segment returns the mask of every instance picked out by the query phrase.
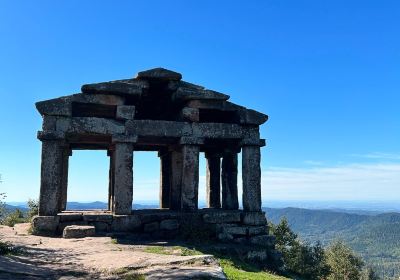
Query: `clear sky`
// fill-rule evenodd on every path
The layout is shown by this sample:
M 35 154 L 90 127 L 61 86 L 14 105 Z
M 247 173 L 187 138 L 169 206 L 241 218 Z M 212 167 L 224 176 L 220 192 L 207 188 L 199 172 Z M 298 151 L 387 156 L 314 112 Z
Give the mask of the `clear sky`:
M 38 196 L 40 168 L 40 143 L 35 136 L 41 125 L 41 118 L 33 104 L 38 101 L 79 92 L 81 84 L 133 77 L 140 70 L 161 66 L 183 73 L 184 79 L 231 95 L 231 101 L 268 114 L 271 118 L 261 129 L 262 136 L 267 139 L 267 146 L 262 150 L 263 200 L 400 200 L 400 1 L 281 1 L 44 1 L 25 1 L 5 0 L 0 2 L 0 171 L 2 182 L 0 190 L 7 193 L 9 201 L 21 201 Z M 69 200 L 79 201 L 106 200 L 107 192 L 108 159 L 104 152 L 75 152 L 71 159 Z M 159 163 L 155 153 L 138 153 L 135 157 L 134 200 L 154 200 L 158 198 Z M 204 198 L 204 160 L 202 160 L 200 198 Z

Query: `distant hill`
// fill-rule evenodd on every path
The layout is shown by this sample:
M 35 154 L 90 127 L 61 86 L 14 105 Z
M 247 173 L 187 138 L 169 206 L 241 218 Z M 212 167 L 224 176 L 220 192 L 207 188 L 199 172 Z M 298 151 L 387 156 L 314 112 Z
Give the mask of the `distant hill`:
M 264 208 L 267 218 L 273 223 L 279 223 L 282 217 L 286 217 L 292 229 L 304 240 L 312 243 L 319 240 L 325 245 L 336 239 L 342 239 L 365 259 L 367 263 L 371 264 L 377 271 L 383 279 L 397 279 L 400 275 L 400 213 L 366 214 L 360 214 L 344 213 L 339 210 L 312 210 L 297 208 L 285 208 L 281 209 L 269 208 Z

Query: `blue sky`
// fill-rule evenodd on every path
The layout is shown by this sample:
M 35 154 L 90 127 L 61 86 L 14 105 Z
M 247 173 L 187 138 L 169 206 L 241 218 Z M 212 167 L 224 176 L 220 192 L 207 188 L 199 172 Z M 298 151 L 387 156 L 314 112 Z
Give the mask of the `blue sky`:
M 400 200 L 400 33 L 400 3 L 396 1 L 157 1 L 48 1 L 0 1 L 0 172 L 3 182 L 0 186 L 1 190 L 6 192 L 10 201 L 19 201 L 38 196 L 40 167 L 40 143 L 36 138 L 36 132 L 40 129 L 41 119 L 34 106 L 34 102 L 79 92 L 81 84 L 131 77 L 141 70 L 161 66 L 183 73 L 184 79 L 231 95 L 232 101 L 268 114 L 271 118 L 260 130 L 268 145 L 262 150 L 263 200 Z M 75 152 L 71 160 L 70 189 L 69 196 L 71 200 L 106 200 L 108 160 L 104 152 Z M 135 183 L 134 200 L 157 200 L 159 164 L 155 154 L 138 153 L 135 157 Z M 204 193 L 204 160 L 201 160 L 201 198 Z

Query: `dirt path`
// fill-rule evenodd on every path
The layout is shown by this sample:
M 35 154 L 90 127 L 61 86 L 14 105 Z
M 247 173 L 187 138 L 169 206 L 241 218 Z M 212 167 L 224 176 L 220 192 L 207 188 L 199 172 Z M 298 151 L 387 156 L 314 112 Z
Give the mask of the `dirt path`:
M 0 226 L 0 239 L 11 243 L 21 248 L 22 253 L 14 255 L 0 257 L 0 279 L 124 279 L 128 279 L 128 275 L 133 274 L 145 275 L 145 279 L 225 279 L 224 275 L 216 260 L 210 255 L 187 256 L 156 254 L 145 252 L 147 245 L 115 244 L 110 237 L 90 237 L 79 239 L 69 239 L 33 236 L 28 234 L 29 224 L 19 224 L 12 228 L 5 226 Z

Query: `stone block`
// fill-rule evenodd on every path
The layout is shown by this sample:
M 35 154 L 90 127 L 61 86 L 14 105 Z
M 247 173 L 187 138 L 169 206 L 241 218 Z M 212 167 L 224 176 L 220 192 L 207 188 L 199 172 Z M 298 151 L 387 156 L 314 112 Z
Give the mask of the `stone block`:
M 60 219 L 60 222 L 67 222 L 78 221 L 82 221 L 83 217 L 82 213 L 59 213 L 58 215 Z
M 159 223 L 157 222 L 153 222 L 151 223 L 145 224 L 144 227 L 144 232 L 149 233 L 154 232 L 159 230 Z
M 58 234 L 62 234 L 65 227 L 73 225 L 88 225 L 88 222 L 86 221 L 80 220 L 82 221 L 74 221 L 64 222 L 60 222 L 57 228 L 57 232 Z
M 243 212 L 242 215 L 242 220 L 243 224 L 250 225 L 267 225 L 267 221 L 264 212 Z
M 218 240 L 225 242 L 228 242 L 233 240 L 234 238 L 231 234 L 225 233 L 219 233 L 217 236 Z
M 32 225 L 33 233 L 36 234 L 55 234 L 58 226 L 59 224 L 60 218 L 57 216 L 34 216 L 32 220 Z
M 266 247 L 273 247 L 275 243 L 275 237 L 270 235 L 257 235 L 259 236 L 254 236 L 249 239 L 250 243 L 254 245 Z
M 160 222 L 160 229 L 163 230 L 174 230 L 179 228 L 179 224 L 177 220 L 173 219 L 168 219 Z
M 248 260 L 252 261 L 263 262 L 267 260 L 268 259 L 268 255 L 267 250 L 252 250 L 248 251 L 245 257 Z
M 70 226 L 66 226 L 63 231 L 63 238 L 81 238 L 93 236 L 95 235 L 95 227 L 93 226 L 84 226 L 76 225 L 72 225 Z
M 212 211 L 214 212 L 207 213 L 203 215 L 203 221 L 206 223 L 231 223 L 240 222 L 240 212 L 238 211 Z
M 243 226 L 237 225 L 231 226 L 233 225 L 228 225 L 223 228 L 223 232 L 229 233 L 230 234 L 235 235 L 252 236 L 261 234 L 265 234 L 267 233 L 266 228 L 265 226 Z
M 113 216 L 110 214 L 83 214 L 83 220 L 89 222 L 100 222 L 111 223 Z
M 183 121 L 198 122 L 199 122 L 199 109 L 195 108 L 184 107 L 181 112 L 181 117 Z
M 141 227 L 142 223 L 139 217 L 135 215 L 114 215 L 113 220 L 111 226 L 111 230 L 114 231 L 120 232 L 131 231 L 135 231 L 139 229 Z
M 137 79 L 154 80 L 176 81 L 178 81 L 182 79 L 182 75 L 180 73 L 159 67 L 160 68 L 156 68 L 139 72 L 138 71 L 137 78 Z
M 134 119 L 135 113 L 135 106 L 134 106 L 120 105 L 122 106 L 117 106 L 116 117 L 117 119 L 124 120 L 130 120 Z
M 108 232 L 110 228 L 110 224 L 109 223 L 101 222 L 91 222 L 90 225 L 93 225 L 95 228 L 96 232 Z

